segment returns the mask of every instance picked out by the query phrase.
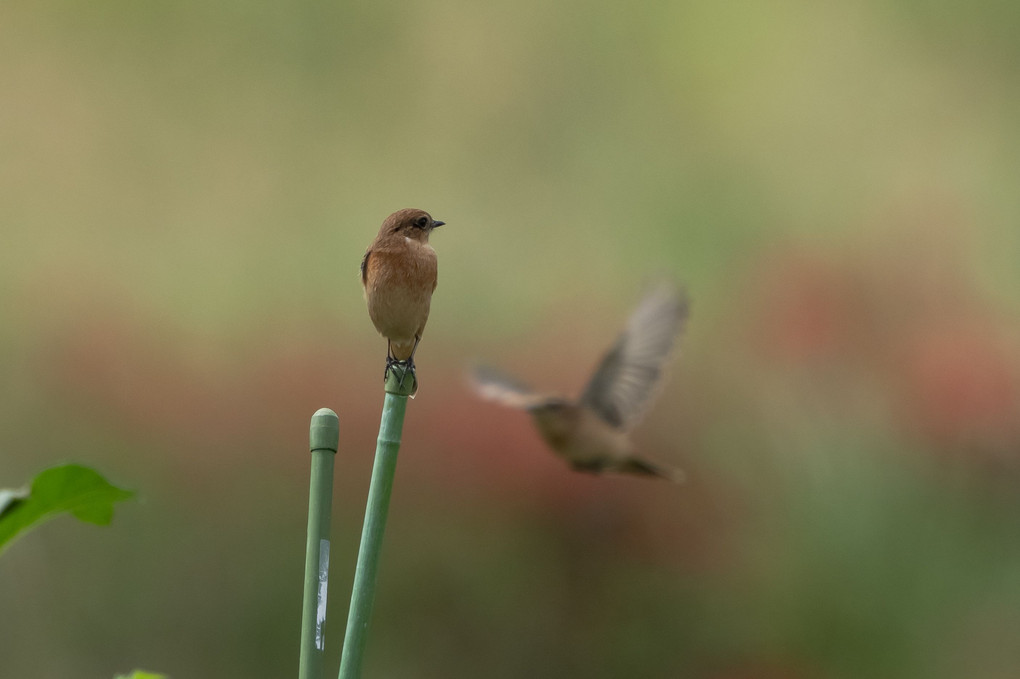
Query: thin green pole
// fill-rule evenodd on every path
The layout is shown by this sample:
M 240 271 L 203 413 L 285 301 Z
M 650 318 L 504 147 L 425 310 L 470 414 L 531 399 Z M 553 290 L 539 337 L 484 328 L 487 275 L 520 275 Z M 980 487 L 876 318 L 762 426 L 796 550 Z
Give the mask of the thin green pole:
M 299 679 L 321 679 L 322 673 L 329 558 L 329 539 L 334 460 L 339 440 L 339 421 L 335 412 L 323 407 L 312 416 L 310 427 L 311 470 L 308 523 L 299 664 Z
M 387 370 L 385 387 L 386 391 L 361 541 L 355 575 L 339 675 L 339 679 L 358 679 L 361 674 L 362 659 L 373 605 L 379 557 L 391 494 L 408 395 L 414 392 L 415 382 L 413 372 L 405 375 L 403 366 L 396 365 Z

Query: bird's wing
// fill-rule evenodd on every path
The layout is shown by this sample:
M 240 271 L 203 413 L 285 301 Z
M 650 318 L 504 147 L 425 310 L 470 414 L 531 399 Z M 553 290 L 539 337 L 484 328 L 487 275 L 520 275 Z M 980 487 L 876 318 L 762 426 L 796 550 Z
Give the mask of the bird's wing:
M 363 258 L 360 265 L 360 272 L 363 285 L 367 285 L 368 266 L 369 258 L 371 254 L 371 250 L 367 250 Z
M 476 366 L 470 371 L 469 378 L 474 389 L 482 398 L 495 401 L 511 407 L 525 409 L 533 406 L 544 398 L 540 395 L 535 393 L 531 388 L 515 379 L 487 366 Z
M 688 315 L 689 304 L 685 294 L 671 285 L 661 284 L 646 295 L 630 317 L 625 328 L 609 351 L 601 361 L 580 399 L 581 405 L 590 408 L 609 424 L 619 429 L 628 430 L 637 423 L 661 383 L 666 361 Z

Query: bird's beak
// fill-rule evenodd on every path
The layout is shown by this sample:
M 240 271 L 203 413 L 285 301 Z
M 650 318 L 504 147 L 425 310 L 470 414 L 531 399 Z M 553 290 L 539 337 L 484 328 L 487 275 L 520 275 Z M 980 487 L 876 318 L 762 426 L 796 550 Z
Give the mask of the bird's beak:
M 433 229 L 441 226 L 445 225 L 445 222 L 437 220 L 433 220 L 431 228 Z

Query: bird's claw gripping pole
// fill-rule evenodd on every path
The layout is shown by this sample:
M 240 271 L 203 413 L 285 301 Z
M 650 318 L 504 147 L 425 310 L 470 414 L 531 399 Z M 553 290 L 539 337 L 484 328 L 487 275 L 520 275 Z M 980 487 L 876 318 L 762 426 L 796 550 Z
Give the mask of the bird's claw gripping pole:
M 414 397 L 417 389 L 417 381 L 414 363 L 410 360 L 395 360 L 388 360 L 386 369 L 384 373 L 384 387 L 387 393 Z

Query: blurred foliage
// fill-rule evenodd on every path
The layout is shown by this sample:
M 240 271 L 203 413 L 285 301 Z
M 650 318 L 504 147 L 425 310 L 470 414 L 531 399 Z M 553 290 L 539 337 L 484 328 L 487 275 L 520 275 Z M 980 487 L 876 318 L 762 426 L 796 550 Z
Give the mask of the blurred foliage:
M 855 2 L 429 3 L 105 2 L 5 2 L 0 15 L 0 479 L 25 478 L 55 456 L 86 461 L 143 490 L 141 503 L 110 531 L 82 535 L 65 521 L 28 535 L 0 561 L 0 676 L 111 677 L 120 666 L 155 666 L 174 676 L 283 676 L 297 668 L 309 415 L 327 405 L 341 415 L 327 654 L 336 666 L 378 421 L 383 344 L 366 317 L 357 278 L 358 261 L 386 213 L 421 206 L 450 224 L 434 236 L 441 276 L 419 361 L 420 392 L 408 411 L 366 662 L 366 676 L 399 677 L 1013 677 L 1020 661 L 1013 637 L 1020 621 L 1020 341 L 1020 86 L 1015 2 Z M 646 283 L 664 273 L 684 281 L 694 301 L 692 324 L 668 386 L 636 436 L 643 451 L 688 469 L 687 487 L 575 475 L 544 450 L 524 416 L 475 401 L 462 384 L 465 359 L 490 359 L 539 386 L 576 392 Z
M 113 486 L 95 470 L 80 465 L 66 464 L 45 470 L 35 477 L 29 491 L 17 490 L 0 490 L 0 553 L 20 534 L 62 513 L 70 513 L 79 520 L 99 525 L 108 525 L 113 518 L 113 503 L 130 499 L 134 493 Z

